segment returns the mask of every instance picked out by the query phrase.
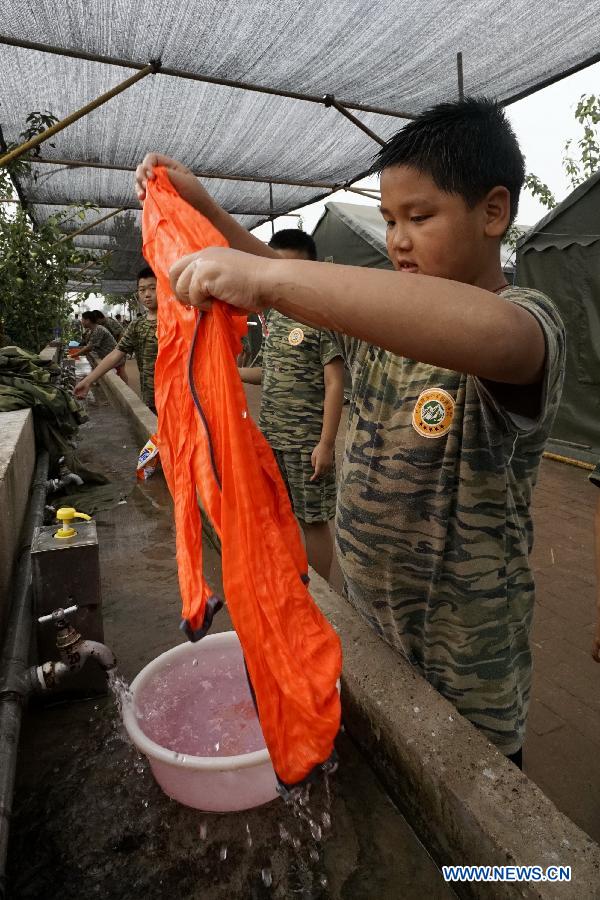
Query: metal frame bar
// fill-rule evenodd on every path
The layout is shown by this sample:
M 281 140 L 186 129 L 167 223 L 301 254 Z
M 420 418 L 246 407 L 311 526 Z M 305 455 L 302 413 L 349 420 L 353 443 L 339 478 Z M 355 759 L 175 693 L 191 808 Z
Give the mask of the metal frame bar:
M 337 100 L 333 94 L 328 94 L 322 99 L 326 108 L 333 107 L 344 116 L 353 124 L 371 138 L 382 146 L 386 144 L 385 140 L 381 138 L 373 131 L 350 112 L 346 106 Z
M 344 189 L 359 195 L 369 197 L 369 198 L 379 200 L 381 197 L 381 193 L 378 189 L 362 188 L 350 187 L 350 186 Z
M 257 183 L 267 183 L 298 187 L 314 187 L 335 190 L 344 189 L 343 183 L 296 179 L 270 178 L 248 175 L 236 175 L 227 173 L 192 170 L 194 175 L 199 178 L 208 179 Z M 77 168 L 85 167 L 128 172 L 135 172 L 136 167 L 92 161 L 78 160 L 72 160 L 61 158 L 34 157 L 30 162 Z
M 142 69 L 147 64 L 120 58 L 90 53 L 82 50 L 63 48 L 47 44 L 22 40 L 6 35 L 0 34 L 0 44 L 63 56 L 127 68 Z M 285 91 L 248 83 L 199 75 L 170 67 L 161 67 L 161 74 L 247 90 L 323 104 L 324 98 L 319 96 Z M 584 60 L 521 91 L 499 101 L 502 106 L 507 106 L 531 95 L 600 61 L 600 52 L 596 52 Z M 344 100 L 338 100 L 345 108 L 385 115 L 410 120 L 416 118 L 416 114 Z
M 463 56 L 462 52 L 457 52 L 457 69 L 458 91 L 458 95 L 459 101 L 464 101 L 464 83 L 463 60 Z
M 151 62 L 138 72 L 101 95 L 95 99 L 35 136 L 0 157 L 0 166 L 5 166 L 19 158 L 28 151 L 35 148 L 51 137 L 85 116 L 145 77 L 150 74 L 154 74 L 159 69 L 159 63 Z
M 321 96 L 273 88 L 253 83 L 202 75 L 177 68 L 160 66 L 160 73 L 164 75 L 250 91 L 320 104 L 325 104 L 325 97 Z M 0 34 L 0 44 L 63 56 L 127 68 L 142 69 L 148 64 L 131 60 L 92 53 L 80 50 L 65 48 L 43 43 L 22 40 L 6 35 Z M 340 104 L 349 109 L 391 116 L 406 119 L 414 119 L 415 115 L 400 111 L 339 99 Z

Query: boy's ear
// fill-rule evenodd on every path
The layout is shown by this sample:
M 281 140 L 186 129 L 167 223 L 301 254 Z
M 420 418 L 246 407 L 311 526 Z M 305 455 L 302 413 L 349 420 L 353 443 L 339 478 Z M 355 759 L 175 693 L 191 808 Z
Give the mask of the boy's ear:
M 510 197 L 510 193 L 506 187 L 499 186 L 492 189 L 487 195 L 484 202 L 485 212 L 485 234 L 490 237 L 502 237 L 509 226 L 511 208 Z

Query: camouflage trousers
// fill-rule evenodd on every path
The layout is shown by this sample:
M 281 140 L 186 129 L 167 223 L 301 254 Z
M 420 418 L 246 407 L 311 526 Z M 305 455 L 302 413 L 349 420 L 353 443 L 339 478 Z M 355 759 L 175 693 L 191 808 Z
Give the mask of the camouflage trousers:
M 309 524 L 329 521 L 335 517 L 336 499 L 336 476 L 335 469 L 311 483 L 310 479 L 314 472 L 311 461 L 312 451 L 288 450 L 273 450 L 274 454 L 289 494 L 296 517 L 301 521 Z

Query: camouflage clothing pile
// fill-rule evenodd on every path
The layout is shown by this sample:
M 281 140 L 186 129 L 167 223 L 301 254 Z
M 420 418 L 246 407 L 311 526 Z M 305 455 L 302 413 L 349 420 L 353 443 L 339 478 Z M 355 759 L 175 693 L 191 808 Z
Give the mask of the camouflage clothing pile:
M 565 363 L 565 331 L 556 309 L 544 295 L 532 290 L 509 288 L 501 295 L 532 313 L 544 332 L 547 350 L 539 413 L 534 420 L 508 412 L 497 389 L 477 378 L 406 359 L 349 338 L 339 338 L 352 372 L 353 387 L 345 455 L 340 478 L 336 530 L 339 556 L 349 601 L 379 634 L 414 663 L 435 688 L 447 698 L 505 754 L 513 754 L 521 748 L 532 680 L 529 635 L 533 615 L 534 585 L 528 559 L 533 539 L 530 502 L 542 453 L 559 402 Z
M 140 376 L 141 395 L 144 403 L 155 412 L 154 384 L 154 371 L 158 351 L 157 322 L 146 317 L 139 317 L 129 325 L 119 342 L 118 349 L 125 354 L 135 354 Z
M 78 403 L 70 392 L 53 383 L 53 378 L 60 373 L 60 368 L 54 363 L 45 360 L 14 345 L 0 350 L 0 412 L 32 408 L 37 447 L 48 450 L 50 458 L 50 475 L 58 474 L 58 459 L 64 456 L 67 469 L 80 475 L 86 482 L 105 483 L 106 479 L 83 466 L 77 459 L 71 442 L 76 435 L 79 425 L 87 421 L 88 417 L 83 407 Z

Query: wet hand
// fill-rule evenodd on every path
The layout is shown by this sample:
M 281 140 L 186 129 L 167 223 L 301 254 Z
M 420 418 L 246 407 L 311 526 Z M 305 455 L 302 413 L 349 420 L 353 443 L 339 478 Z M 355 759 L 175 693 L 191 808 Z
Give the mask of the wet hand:
M 154 178 L 154 168 L 157 166 L 163 166 L 170 172 L 177 173 L 194 177 L 190 169 L 189 169 L 179 162 L 167 156 L 154 152 L 146 155 L 141 164 L 137 166 L 135 174 L 135 182 L 136 192 L 139 202 L 143 203 L 145 199 L 147 182 Z
M 309 481 L 313 482 L 332 470 L 334 459 L 334 447 L 320 442 L 314 449 L 311 456 L 311 463 L 315 472 Z
M 73 392 L 74 396 L 78 399 L 84 399 L 90 391 L 91 385 L 85 381 L 87 380 L 85 378 L 74 387 Z
M 216 299 L 229 304 L 245 314 L 263 309 L 266 305 L 263 296 L 267 275 L 273 263 L 267 259 L 227 248 L 210 248 L 205 250 L 185 256 L 172 266 L 169 273 L 172 288 L 180 302 L 207 311 L 211 308 L 212 300 Z

